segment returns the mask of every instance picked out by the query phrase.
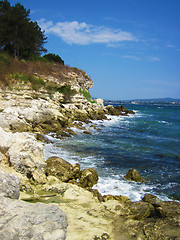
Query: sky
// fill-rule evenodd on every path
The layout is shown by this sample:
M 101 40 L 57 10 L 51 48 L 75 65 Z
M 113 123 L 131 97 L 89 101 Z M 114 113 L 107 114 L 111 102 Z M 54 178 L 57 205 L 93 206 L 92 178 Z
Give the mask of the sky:
M 172 97 L 170 98 L 180 98 L 180 0 L 75 0 L 10 0 L 11 6 L 18 2 L 22 4 L 26 9 L 30 9 L 30 16 L 33 21 L 37 21 L 42 30 L 44 30 L 47 37 L 47 42 L 45 46 L 49 53 L 54 53 L 59 55 L 65 62 L 69 66 L 79 68 L 83 70 L 90 76 L 94 83 L 94 87 L 90 91 L 93 98 L 102 98 L 108 100 L 123 100 Z

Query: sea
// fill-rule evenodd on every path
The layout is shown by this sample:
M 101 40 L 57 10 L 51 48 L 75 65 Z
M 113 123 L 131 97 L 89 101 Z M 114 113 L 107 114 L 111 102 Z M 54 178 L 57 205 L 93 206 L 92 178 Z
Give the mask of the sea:
M 64 159 L 72 164 L 79 163 L 82 169 L 89 168 L 95 168 L 99 176 L 99 181 L 93 188 L 98 190 L 103 195 L 111 194 L 114 195 L 121 195 L 129 197 L 133 201 L 140 201 L 146 193 L 152 194 L 164 201 L 176 200 L 180 202 L 180 105 L 166 104 L 150 104 L 123 104 L 129 110 L 134 110 L 136 114 L 127 116 L 113 116 L 107 115 L 108 120 L 95 120 L 90 123 L 84 125 L 92 135 L 84 134 L 83 130 L 72 128 L 77 133 L 74 136 L 62 139 L 58 139 L 52 133 L 47 136 L 52 142 L 44 145 L 44 155 L 46 160 L 52 156 L 57 156 Z M 124 177 L 130 169 L 136 169 L 143 178 L 148 181 L 145 183 L 139 183 L 125 180 Z

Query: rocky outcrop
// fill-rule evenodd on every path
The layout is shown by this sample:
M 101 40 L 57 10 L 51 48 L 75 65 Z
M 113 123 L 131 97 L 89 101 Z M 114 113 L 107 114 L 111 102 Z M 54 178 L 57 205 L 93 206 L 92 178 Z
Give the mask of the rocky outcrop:
M 128 116 L 128 114 L 135 114 L 135 112 L 131 110 L 127 110 L 124 106 L 121 105 L 114 107 L 111 105 L 107 105 L 105 108 L 108 114 L 111 115 L 119 116 L 120 115 L 124 116 Z
M 146 180 L 141 177 L 136 169 L 130 169 L 126 175 L 124 177 L 126 180 L 138 182 L 146 182 Z
M 71 180 L 79 178 L 80 174 L 80 166 L 79 164 L 75 164 L 73 165 L 62 159 L 57 157 L 50 157 L 46 162 L 47 165 L 46 168 L 45 172 L 47 176 L 54 176 L 56 177 L 63 182 L 67 182 Z
M 81 172 L 80 167 L 80 165 L 78 164 L 73 164 L 73 165 L 62 159 L 57 157 L 50 157 L 46 162 L 46 168 L 45 172 L 46 176 L 54 176 L 56 177 L 63 182 L 69 182 L 75 184 L 84 188 L 92 188 L 98 181 L 98 175 L 95 169 L 91 168 L 82 170 Z
M 63 240 L 66 238 L 66 234 L 67 222 L 66 215 L 60 210 L 58 206 L 39 203 L 33 204 L 18 200 L 19 196 L 19 180 L 14 176 L 9 174 L 3 173 L 1 170 L 0 175 L 0 220 L 1 224 L 0 233 L 0 239 L 6 240 L 23 239 L 29 239 Z
M 4 131 L 0 126 L 0 150 L 7 158 L 7 164 L 11 167 L 17 172 L 22 174 L 22 179 L 24 176 L 27 180 L 31 179 L 36 182 L 42 183 L 45 179 L 45 168 L 46 164 L 44 160 L 42 144 L 36 141 L 35 137 L 32 134 L 28 133 L 13 133 Z
M 80 186 L 85 187 L 85 188 L 88 187 L 92 188 L 96 183 L 97 185 L 98 179 L 98 175 L 95 169 L 94 168 L 90 168 L 88 169 L 84 169 L 83 172 L 82 170 L 80 175 L 79 182 Z

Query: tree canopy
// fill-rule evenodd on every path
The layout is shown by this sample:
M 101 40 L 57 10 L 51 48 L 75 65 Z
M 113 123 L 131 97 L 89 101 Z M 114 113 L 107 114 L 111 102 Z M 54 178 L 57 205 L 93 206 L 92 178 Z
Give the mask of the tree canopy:
M 37 55 L 39 55 L 43 52 L 46 52 L 46 50 L 43 46 L 45 43 L 47 38 L 45 37 L 44 32 L 43 33 L 35 20 L 35 22 L 31 21 L 30 16 L 29 18 L 30 10 L 25 10 L 24 6 L 18 3 L 13 6 L 6 0 L 0 2 L 0 48 L 12 55 L 13 55 L 19 59 L 20 58 L 27 59 Z

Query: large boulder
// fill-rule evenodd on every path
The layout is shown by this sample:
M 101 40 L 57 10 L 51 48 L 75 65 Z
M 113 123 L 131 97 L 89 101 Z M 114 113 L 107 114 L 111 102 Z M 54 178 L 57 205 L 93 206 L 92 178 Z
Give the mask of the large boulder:
M 53 205 L 49 204 L 37 203 L 30 203 L 24 202 L 20 200 L 14 200 L 7 198 L 0 198 L 0 220 L 1 224 L 0 233 L 0 239 L 6 240 L 23 239 L 29 240 L 32 239 L 45 240 L 43 239 L 50 240 L 64 240 L 66 236 L 67 221 L 66 216 L 59 208 L 58 206 Z
M 45 171 L 47 176 L 54 176 L 61 180 L 61 181 L 66 182 L 67 182 L 73 179 L 77 179 L 79 177 L 80 171 L 80 166 L 79 164 L 75 164 L 73 165 L 62 159 L 57 157 L 50 157 L 46 162 L 46 171 Z
M 46 163 L 45 163 L 44 159 L 42 143 L 38 142 L 37 141 L 33 134 L 27 133 L 13 133 L 4 131 L 0 126 L 0 152 L 7 155 L 8 157 L 8 162 L 10 166 L 14 168 L 15 171 L 20 173 L 27 177 L 28 179 L 32 178 L 34 181 L 38 182 L 42 182 L 45 180 L 45 176 L 44 172 Z
M 96 183 L 97 185 L 98 179 L 98 175 L 95 169 L 94 168 L 90 168 L 88 169 L 83 169 L 85 170 L 81 171 L 81 175 L 79 181 L 80 186 L 85 187 L 83 188 L 89 187 L 93 187 Z
M 24 133 L 14 133 L 12 139 L 12 143 L 9 149 L 8 150 L 8 154 L 10 166 L 11 166 L 18 172 L 19 172 L 24 175 L 28 178 L 33 180 L 37 182 L 43 182 L 45 179 L 45 168 L 46 164 L 44 160 L 43 150 L 42 143 L 38 142 L 32 134 Z
M 66 236 L 67 220 L 66 215 L 60 210 L 58 206 L 45 204 L 41 203 L 29 203 L 19 200 L 18 199 L 20 194 L 19 187 L 19 179 L 13 175 L 5 173 L 0 170 L 0 221 L 1 225 L 0 230 L 0 239 L 7 240 L 22 239 L 31 240 L 29 239 L 48 240 L 64 240 Z
M 136 169 L 130 169 L 126 175 L 124 177 L 126 180 L 138 182 L 146 182 L 146 180 L 141 177 Z

